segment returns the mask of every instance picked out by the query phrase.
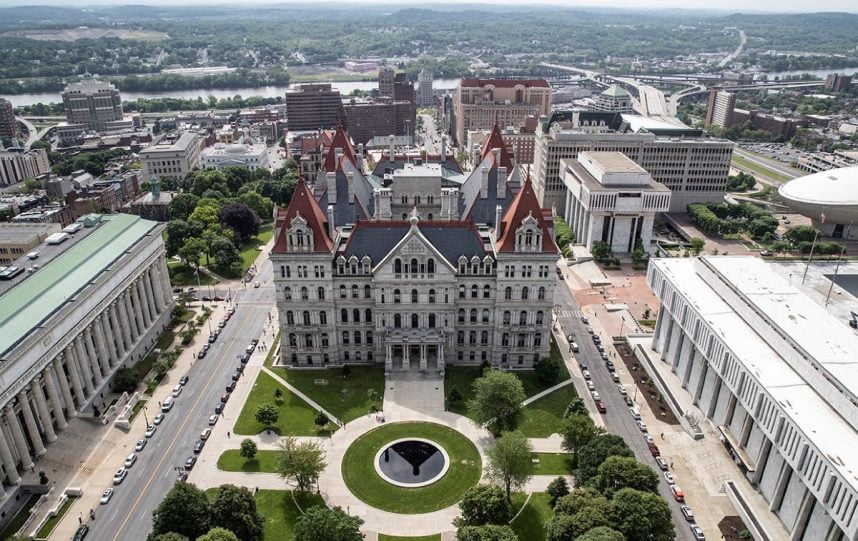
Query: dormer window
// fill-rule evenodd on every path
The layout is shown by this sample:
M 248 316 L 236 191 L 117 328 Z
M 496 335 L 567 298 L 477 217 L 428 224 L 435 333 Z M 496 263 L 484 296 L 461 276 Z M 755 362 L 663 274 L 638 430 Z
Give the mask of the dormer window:
M 533 252 L 541 251 L 542 239 L 542 234 L 537 221 L 532 215 L 528 215 L 522 222 L 520 227 L 516 231 L 516 251 Z
M 308 227 L 307 222 L 299 213 L 291 222 L 288 231 L 288 245 L 291 251 L 309 251 L 313 249 L 313 235 L 312 230 Z

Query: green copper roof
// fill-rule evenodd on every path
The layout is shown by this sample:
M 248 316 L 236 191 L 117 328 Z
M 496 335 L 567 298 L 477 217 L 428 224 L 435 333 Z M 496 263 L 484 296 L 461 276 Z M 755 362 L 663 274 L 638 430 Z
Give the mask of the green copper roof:
M 115 261 L 156 227 L 158 223 L 127 214 L 104 216 L 98 228 L 0 297 L 0 356 L 4 355 L 61 307 L 67 300 L 72 298 Z
M 601 93 L 605 96 L 621 98 L 630 96 L 629 92 L 620 87 L 616 85 L 612 85 Z

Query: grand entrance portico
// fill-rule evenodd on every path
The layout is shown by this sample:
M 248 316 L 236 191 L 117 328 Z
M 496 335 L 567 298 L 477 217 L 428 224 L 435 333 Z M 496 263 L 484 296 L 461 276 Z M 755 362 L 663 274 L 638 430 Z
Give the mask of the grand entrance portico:
M 407 329 L 392 329 L 385 334 L 385 346 L 386 350 L 385 367 L 386 375 L 393 371 L 408 371 L 416 368 L 422 371 L 437 371 L 443 376 L 445 364 L 444 358 L 446 335 L 442 332 L 437 330 Z

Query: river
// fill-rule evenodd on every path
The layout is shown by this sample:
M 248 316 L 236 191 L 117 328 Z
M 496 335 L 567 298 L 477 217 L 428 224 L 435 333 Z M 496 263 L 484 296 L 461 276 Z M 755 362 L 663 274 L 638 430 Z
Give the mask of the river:
M 253 96 L 259 96 L 265 98 L 273 98 L 285 95 L 286 91 L 304 83 L 295 83 L 288 86 L 272 86 L 232 89 L 192 90 L 181 90 L 157 92 L 121 92 L 123 101 L 135 101 L 140 98 L 161 98 L 165 97 L 189 99 L 195 99 L 201 96 L 204 100 L 209 96 L 214 96 L 218 98 L 227 98 L 239 95 L 245 98 Z M 30 94 L 10 95 L 0 96 L 11 102 L 14 107 L 20 107 L 40 103 L 61 102 L 60 93 L 34 93 Z M 349 94 L 356 89 L 367 91 L 377 88 L 377 81 L 352 81 L 350 82 L 331 82 L 332 86 L 337 89 L 344 95 Z M 438 79 L 433 81 L 433 89 L 447 90 L 457 88 L 460 79 Z
M 829 74 L 838 73 L 850 75 L 854 73 L 858 72 L 858 67 L 849 67 L 845 68 L 839 68 L 835 69 L 831 68 L 815 70 L 798 70 L 779 72 L 764 72 L 757 75 L 767 75 L 769 80 L 773 80 L 776 77 L 783 78 L 787 76 L 799 76 L 806 73 L 810 74 L 816 79 L 825 79 Z

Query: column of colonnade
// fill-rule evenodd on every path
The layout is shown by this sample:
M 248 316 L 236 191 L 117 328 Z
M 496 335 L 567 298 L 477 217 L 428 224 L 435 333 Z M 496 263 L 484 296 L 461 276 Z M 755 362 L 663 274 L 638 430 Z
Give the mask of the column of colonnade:
M 167 265 L 163 255 L 145 270 L 120 293 L 118 297 L 68 344 L 17 396 L 17 400 L 6 404 L 0 411 L 0 460 L 8 483 L 17 484 L 22 481 L 18 471 L 34 468 L 33 457 L 45 454 L 47 444 L 57 440 L 57 432 L 68 428 L 67 419 L 83 407 L 113 370 L 170 305 L 172 301 L 169 277 L 158 265 Z M 0 502 L 9 496 L 0 488 Z

